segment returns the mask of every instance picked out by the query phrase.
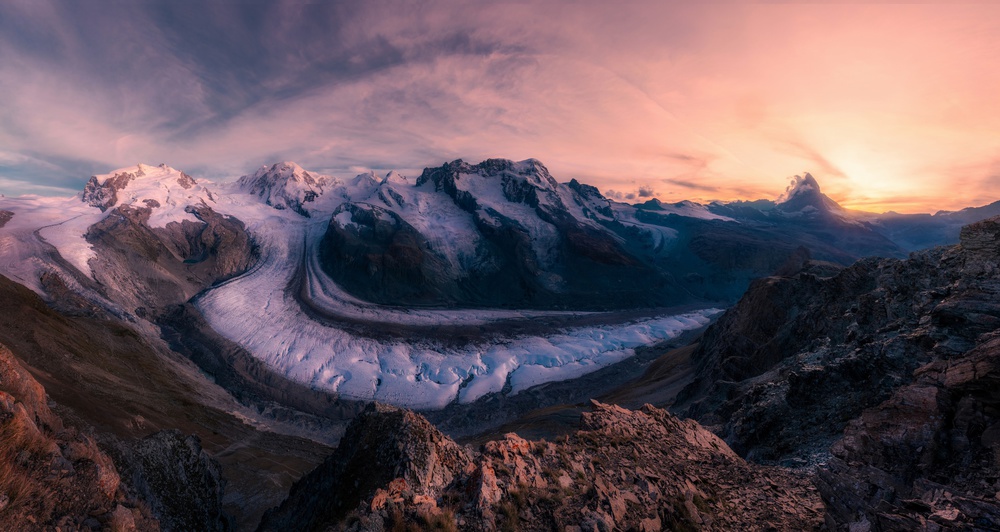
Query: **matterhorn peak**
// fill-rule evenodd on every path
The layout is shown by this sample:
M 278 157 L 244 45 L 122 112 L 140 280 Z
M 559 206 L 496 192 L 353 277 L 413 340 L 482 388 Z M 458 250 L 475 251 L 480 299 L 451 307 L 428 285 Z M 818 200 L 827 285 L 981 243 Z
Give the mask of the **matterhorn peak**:
M 779 210 L 789 214 L 808 214 L 822 213 L 827 214 L 832 213 L 843 214 L 843 208 L 833 200 L 821 192 L 819 183 L 810 173 L 794 176 L 784 193 L 778 199 L 776 203 Z
M 817 181 L 810 173 L 806 172 L 803 176 L 795 175 L 783 194 L 778 198 L 777 203 L 781 204 L 787 202 L 800 195 L 812 193 L 817 194 L 821 194 L 820 186 Z

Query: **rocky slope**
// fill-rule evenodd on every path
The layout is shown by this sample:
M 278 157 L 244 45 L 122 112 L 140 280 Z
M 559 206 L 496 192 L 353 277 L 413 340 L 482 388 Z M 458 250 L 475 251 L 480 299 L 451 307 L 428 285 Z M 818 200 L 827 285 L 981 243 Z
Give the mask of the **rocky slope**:
M 822 522 L 822 503 L 808 479 L 785 469 L 752 465 L 739 458 L 720 440 L 691 421 L 684 421 L 650 406 L 634 411 L 594 402 L 593 411 L 583 414 L 581 430 L 557 442 L 527 441 L 514 434 L 486 443 L 477 453 L 458 446 L 415 413 L 374 405 L 353 423 L 336 454 L 296 484 L 288 500 L 265 516 L 260 530 L 379 530 L 416 528 L 454 530 L 664 530 L 817 530 Z
M 693 357 L 698 363 L 697 378 L 681 395 L 675 408 L 706 424 L 744 457 L 790 464 L 830 463 L 820 477 L 833 525 L 866 522 L 879 529 L 995 526 L 999 442 L 993 435 L 997 425 L 995 374 L 1000 316 L 1000 217 L 965 226 L 959 245 L 912 254 L 908 260 L 867 259 L 826 278 L 805 270 L 790 276 L 765 278 L 754 282 L 742 300 L 707 331 Z
M 0 345 L 0 529 L 30 531 L 52 530 L 54 526 L 69 530 L 160 530 L 159 523 L 152 515 L 144 500 L 128 496 L 127 491 L 111 458 L 100 450 L 92 438 L 63 423 L 62 419 L 50 410 L 44 389 L 22 366 L 6 346 Z
M 155 315 L 166 306 L 185 302 L 199 292 L 217 282 L 244 272 L 252 265 L 255 255 L 253 243 L 242 222 L 232 217 L 221 215 L 205 204 L 186 208 L 197 220 L 172 221 L 161 227 L 151 227 L 149 222 L 153 207 L 116 206 L 109 216 L 90 227 L 85 236 L 97 255 L 91 262 L 94 278 L 115 302 L 135 311 L 138 316 Z
M 899 389 L 885 402 L 868 410 L 848 425 L 843 438 L 832 447 L 833 458 L 819 473 L 818 485 L 828 508 L 831 524 L 867 523 L 877 530 L 995 530 L 1000 529 L 1000 390 L 1000 336 L 993 332 L 976 348 L 956 359 L 936 361 L 917 369 L 913 383 Z
M 131 495 L 145 501 L 166 529 L 181 516 L 217 516 L 220 509 L 236 518 L 235 528 L 242 530 L 255 527 L 263 511 L 284 499 L 292 482 L 311 469 L 329 453 L 329 446 L 302 438 L 273 432 L 222 390 L 211 385 L 190 362 L 181 361 L 138 333 L 133 327 L 68 296 L 63 297 L 64 313 L 53 309 L 30 290 L 0 276 L 0 342 L 10 347 L 21 365 L 29 369 L 44 386 L 49 398 L 36 401 L 38 405 L 51 404 L 68 427 L 93 435 L 112 458 Z M 317 419 L 290 409 L 270 408 L 264 403 L 255 403 L 265 419 L 287 419 L 291 424 L 308 426 Z M 216 479 L 219 466 L 226 481 L 221 501 L 204 506 L 194 501 L 210 501 L 213 490 L 224 487 Z M 191 478 L 204 487 L 181 498 Z M 184 437 L 156 435 L 165 430 L 180 430 Z M 0 379 L 4 386 L 27 379 Z M 46 281 L 54 286 L 62 282 L 56 277 Z M 335 434 L 337 428 L 323 424 L 324 429 Z M 196 435 L 200 442 L 197 446 L 187 435 Z M 210 467 L 206 455 L 220 463 Z M 181 526 L 172 529 L 187 530 L 190 526 Z

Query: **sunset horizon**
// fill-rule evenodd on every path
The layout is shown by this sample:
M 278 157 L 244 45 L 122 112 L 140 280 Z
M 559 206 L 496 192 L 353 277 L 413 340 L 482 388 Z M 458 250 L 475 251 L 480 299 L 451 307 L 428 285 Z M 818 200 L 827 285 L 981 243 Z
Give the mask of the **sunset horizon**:
M 440 4 L 415 6 L 374 3 L 344 5 L 228 3 L 121 3 L 113 10 L 64 3 L 14 2 L 0 7 L 0 88 L 8 97 L 0 105 L 0 193 L 58 195 L 77 192 L 89 176 L 140 162 L 165 164 L 215 180 L 234 179 L 263 165 L 289 159 L 317 172 L 340 176 L 368 170 L 412 173 L 459 158 L 475 163 L 488 158 L 539 159 L 559 181 L 580 180 L 619 200 L 656 197 L 665 202 L 775 199 L 795 174 L 813 173 L 829 196 L 846 208 L 871 212 L 930 213 L 988 204 L 998 200 L 1000 135 L 992 126 L 1000 117 L 1000 74 L 987 67 L 1000 49 L 1000 7 L 981 5 L 662 4 L 658 6 Z

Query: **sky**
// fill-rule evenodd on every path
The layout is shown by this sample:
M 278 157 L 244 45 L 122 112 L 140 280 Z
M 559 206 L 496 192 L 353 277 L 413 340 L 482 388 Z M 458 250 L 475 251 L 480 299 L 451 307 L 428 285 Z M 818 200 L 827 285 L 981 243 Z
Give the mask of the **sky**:
M 620 200 L 707 201 L 779 197 L 795 173 L 812 172 L 828 195 L 850 208 L 872 211 L 925 212 L 987 204 L 1000 197 L 1000 8 L 991 5 L 689 2 L 435 2 L 80 1 L 6 0 L 0 3 L 0 193 L 62 195 L 77 192 L 90 175 L 138 163 L 167 164 L 198 177 L 222 180 L 249 173 L 262 165 L 291 159 L 308 169 L 339 176 L 394 169 L 410 174 L 460 158 L 474 163 L 487 158 L 540 159 L 560 182 L 576 178 Z

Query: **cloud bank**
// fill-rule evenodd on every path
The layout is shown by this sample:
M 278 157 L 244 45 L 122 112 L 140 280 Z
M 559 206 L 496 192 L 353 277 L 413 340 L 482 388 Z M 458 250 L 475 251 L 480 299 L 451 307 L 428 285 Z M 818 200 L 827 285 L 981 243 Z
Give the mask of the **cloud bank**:
M 1000 138 L 994 126 L 1000 118 L 1000 70 L 986 68 L 1000 52 L 1000 10 L 992 6 L 853 5 L 627 4 L 548 2 L 539 5 L 454 2 L 117 2 L 113 4 L 13 0 L 0 6 L 0 193 L 77 191 L 89 175 L 138 162 L 164 163 L 210 178 L 234 177 L 276 160 L 294 160 L 306 167 L 340 175 L 364 168 L 410 172 L 456 158 L 539 158 L 563 181 L 573 178 L 634 197 L 661 196 L 665 201 L 775 197 L 789 175 L 810 170 L 830 195 L 849 206 L 906 211 L 954 208 L 992 200 Z

